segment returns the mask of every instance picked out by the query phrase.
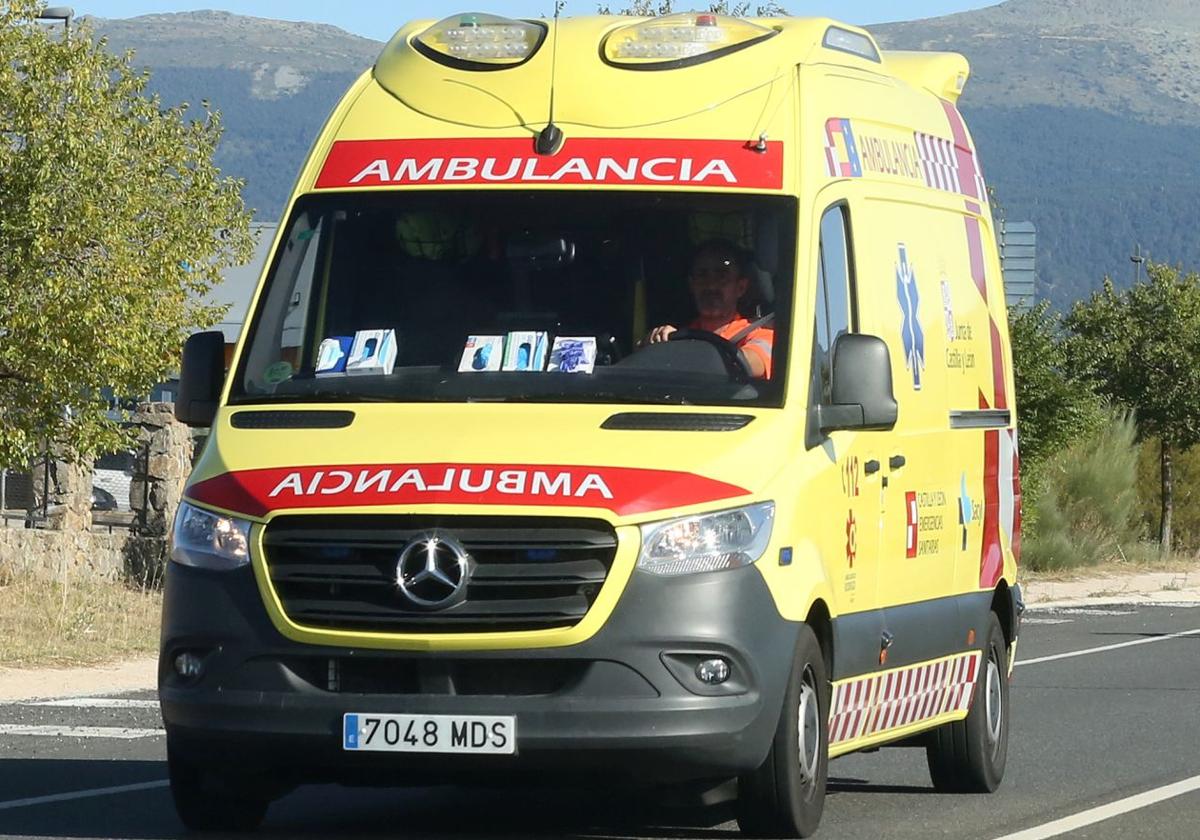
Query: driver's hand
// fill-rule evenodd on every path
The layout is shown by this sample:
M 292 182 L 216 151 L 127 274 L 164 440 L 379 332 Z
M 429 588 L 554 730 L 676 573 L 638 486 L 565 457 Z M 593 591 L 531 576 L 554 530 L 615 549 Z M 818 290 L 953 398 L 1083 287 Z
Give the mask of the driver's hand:
M 646 344 L 658 343 L 668 341 L 671 334 L 677 331 L 676 327 L 669 325 L 663 325 L 654 329 L 649 333 L 644 342 Z

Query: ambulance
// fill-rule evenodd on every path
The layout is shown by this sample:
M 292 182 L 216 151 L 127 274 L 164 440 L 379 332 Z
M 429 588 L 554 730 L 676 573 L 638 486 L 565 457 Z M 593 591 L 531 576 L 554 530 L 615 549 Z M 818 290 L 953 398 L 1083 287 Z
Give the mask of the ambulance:
M 200 333 L 186 342 L 177 417 L 212 430 L 176 516 L 165 594 L 159 679 L 174 803 L 190 828 L 254 828 L 273 799 L 306 782 L 358 785 L 523 784 L 580 778 L 594 785 L 737 782 L 737 819 L 747 835 L 810 836 L 819 826 L 830 759 L 891 744 L 925 750 L 934 790 L 992 792 L 1002 782 L 1009 734 L 1009 684 L 1023 606 L 1016 580 L 1021 510 L 1012 361 L 992 217 L 978 154 L 956 105 L 970 72 L 959 54 L 881 51 L 868 31 L 827 19 L 742 19 L 710 14 L 525 21 L 468 13 L 405 25 L 334 109 L 300 173 L 228 372 L 219 333 Z

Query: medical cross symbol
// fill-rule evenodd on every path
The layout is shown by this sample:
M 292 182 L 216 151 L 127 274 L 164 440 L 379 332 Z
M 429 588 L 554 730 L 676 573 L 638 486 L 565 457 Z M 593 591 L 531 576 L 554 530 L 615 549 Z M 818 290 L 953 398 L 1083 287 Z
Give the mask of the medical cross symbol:
M 901 332 L 905 355 L 906 367 L 912 372 L 914 390 L 920 390 L 922 372 L 925 366 L 925 338 L 919 318 L 919 292 L 914 271 L 908 260 L 906 247 L 902 242 L 899 246 L 899 261 L 896 272 L 898 300 L 902 311 L 903 320 Z

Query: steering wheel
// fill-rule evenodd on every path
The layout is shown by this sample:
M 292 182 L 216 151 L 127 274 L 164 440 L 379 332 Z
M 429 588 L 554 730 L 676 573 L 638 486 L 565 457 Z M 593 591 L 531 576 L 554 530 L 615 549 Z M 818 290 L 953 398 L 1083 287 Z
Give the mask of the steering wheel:
M 732 342 L 713 332 L 696 329 L 685 328 L 676 330 L 669 335 L 668 341 L 684 341 L 693 340 L 708 343 L 716 349 L 726 369 L 732 380 L 740 384 L 748 383 L 751 379 L 749 370 L 742 358 L 739 350 Z

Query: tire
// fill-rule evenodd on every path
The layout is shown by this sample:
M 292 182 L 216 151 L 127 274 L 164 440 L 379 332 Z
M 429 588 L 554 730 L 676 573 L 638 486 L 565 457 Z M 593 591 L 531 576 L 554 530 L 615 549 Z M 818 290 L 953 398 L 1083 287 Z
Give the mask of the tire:
M 1009 689 L 1006 642 L 998 617 L 992 612 L 969 714 L 964 720 L 945 725 L 932 732 L 926 750 L 929 769 L 934 788 L 939 792 L 956 793 L 991 793 L 999 787 L 1004 774 L 1007 756 L 1009 727 Z
M 795 652 L 781 714 L 771 748 L 763 764 L 756 770 L 739 778 L 737 821 L 743 833 L 750 836 L 809 837 L 816 831 L 823 811 L 828 770 L 827 726 L 831 689 L 826 667 L 817 638 L 807 625 L 802 625 Z
M 187 830 L 201 832 L 244 832 L 256 830 L 262 823 L 271 800 L 270 796 L 254 785 L 252 779 L 242 779 L 233 775 L 225 777 L 203 769 L 181 758 L 168 741 L 168 771 L 170 788 L 177 813 Z

